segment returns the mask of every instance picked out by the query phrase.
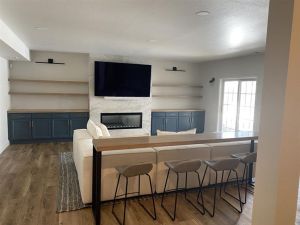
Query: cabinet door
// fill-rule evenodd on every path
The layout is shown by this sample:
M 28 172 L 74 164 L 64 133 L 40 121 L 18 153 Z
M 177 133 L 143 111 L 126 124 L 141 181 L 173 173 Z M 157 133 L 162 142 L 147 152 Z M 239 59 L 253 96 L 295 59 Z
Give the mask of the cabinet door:
M 10 140 L 30 140 L 32 136 L 31 133 L 31 119 L 27 118 L 29 119 L 23 118 L 25 119 L 11 119 L 9 125 L 10 123 Z
M 161 130 L 165 130 L 165 117 L 152 117 L 151 131 L 151 135 L 157 135 L 157 129 Z
M 71 118 L 70 123 L 70 135 L 72 138 L 74 130 L 79 129 L 85 129 L 87 126 L 88 119 L 87 117 L 83 118 L 85 117 L 81 118 Z
M 50 139 L 52 136 L 52 119 L 50 118 L 41 118 L 37 119 L 32 119 L 32 135 L 33 139 Z
M 200 111 L 196 112 L 192 112 L 192 128 L 197 128 L 197 133 L 202 133 L 204 132 L 205 116 L 205 112 L 203 111 Z
M 70 138 L 70 119 L 68 118 L 54 118 L 52 122 L 53 138 Z
M 189 116 L 179 116 L 178 119 L 178 131 L 183 131 L 191 129 L 191 117 Z
M 165 130 L 167 131 L 171 131 L 175 132 L 177 131 L 178 123 L 178 117 L 166 117 L 165 122 Z

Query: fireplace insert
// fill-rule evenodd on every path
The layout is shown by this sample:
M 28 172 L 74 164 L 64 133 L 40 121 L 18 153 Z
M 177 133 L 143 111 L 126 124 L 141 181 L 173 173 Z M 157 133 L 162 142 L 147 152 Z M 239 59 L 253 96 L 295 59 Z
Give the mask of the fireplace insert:
M 134 112 L 132 113 L 101 113 L 101 123 L 103 123 L 109 129 L 135 129 L 142 128 L 142 113 L 140 112 Z

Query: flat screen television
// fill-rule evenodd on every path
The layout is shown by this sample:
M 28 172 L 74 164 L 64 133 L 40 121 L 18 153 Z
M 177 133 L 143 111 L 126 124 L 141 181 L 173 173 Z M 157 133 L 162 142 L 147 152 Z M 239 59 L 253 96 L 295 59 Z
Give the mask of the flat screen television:
M 151 65 L 133 64 L 124 63 L 104 62 L 95 61 L 95 96 L 101 96 L 124 97 L 150 97 L 151 79 Z

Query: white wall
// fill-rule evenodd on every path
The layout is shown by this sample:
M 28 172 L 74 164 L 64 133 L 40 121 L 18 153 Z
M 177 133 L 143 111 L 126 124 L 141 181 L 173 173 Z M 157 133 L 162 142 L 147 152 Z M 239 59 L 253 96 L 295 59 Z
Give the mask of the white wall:
M 8 62 L 7 60 L 0 57 L 0 153 L 9 145 L 8 136 L 7 112 L 10 106 L 10 99 L 8 93 L 8 73 L 9 75 L 8 66 Z
M 32 62 L 18 61 L 11 62 L 12 66 L 10 70 L 10 77 L 13 78 L 25 79 L 42 80 L 75 81 L 88 81 L 88 61 L 89 57 L 88 54 L 78 53 L 50 52 L 44 51 L 31 51 Z M 14 109 L 88 109 L 88 96 L 79 96 L 65 95 L 61 96 L 57 95 L 11 95 L 11 108 Z M 10 82 L 10 90 L 18 92 L 36 92 L 81 93 L 88 93 L 88 84 L 60 83 L 49 83 L 27 82 Z M 47 61 L 48 58 L 53 58 L 55 62 L 64 62 L 66 65 L 37 64 L 36 61 Z
M 96 122 L 100 122 L 100 113 L 117 112 L 143 112 L 143 129 L 138 129 L 130 130 L 131 135 L 149 134 L 151 126 L 151 109 L 182 109 L 193 108 L 197 109 L 201 108 L 201 103 L 202 99 L 186 98 L 172 98 L 168 99 L 162 98 L 140 98 L 137 100 L 132 100 L 127 98 L 127 100 L 118 100 L 106 99 L 102 97 L 94 97 L 94 61 L 107 61 L 120 62 L 133 63 L 148 64 L 152 65 L 152 83 L 155 84 L 194 84 L 192 85 L 199 84 L 201 80 L 199 75 L 198 64 L 166 61 L 158 60 L 124 57 L 103 56 L 101 57 L 94 57 L 90 58 L 89 74 L 90 80 L 90 86 L 89 90 L 90 94 L 90 114 L 92 119 Z M 189 90 L 178 88 L 159 88 L 152 88 L 152 94 L 159 94 L 163 92 L 173 94 L 192 92 Z M 185 73 L 177 72 L 168 72 L 164 70 L 171 67 L 176 66 L 180 69 L 186 69 Z M 113 130 L 110 132 L 114 135 L 127 135 L 129 134 L 128 130 Z
M 247 56 L 223 60 L 214 61 L 201 63 L 199 69 L 199 73 L 201 77 L 202 81 L 204 85 L 203 96 L 203 106 L 206 112 L 205 132 L 212 132 L 217 131 L 218 123 L 219 111 L 219 107 L 220 89 L 221 79 L 230 78 L 257 78 L 257 90 L 256 105 L 255 118 L 254 129 L 258 131 L 259 124 L 262 89 L 264 69 L 264 55 L 254 55 L 250 56 Z M 217 78 L 213 84 L 209 84 L 209 80 L 213 77 Z

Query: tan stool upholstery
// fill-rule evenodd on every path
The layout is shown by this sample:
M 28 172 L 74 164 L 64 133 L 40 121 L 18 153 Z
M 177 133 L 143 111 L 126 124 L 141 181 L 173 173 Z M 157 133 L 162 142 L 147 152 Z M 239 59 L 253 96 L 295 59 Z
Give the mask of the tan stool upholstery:
M 136 176 L 143 175 L 147 174 L 152 170 L 153 166 L 151 163 L 144 163 L 135 165 L 127 166 L 122 166 L 116 167 L 116 169 L 119 173 L 120 174 L 126 177 L 131 177 Z

